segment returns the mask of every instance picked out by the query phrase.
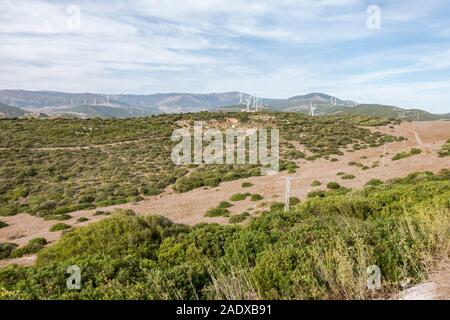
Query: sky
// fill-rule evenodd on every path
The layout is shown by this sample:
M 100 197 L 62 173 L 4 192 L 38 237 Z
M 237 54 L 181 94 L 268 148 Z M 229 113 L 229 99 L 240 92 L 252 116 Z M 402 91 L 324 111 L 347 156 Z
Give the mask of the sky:
M 312 92 L 321 92 L 345 99 L 368 103 L 379 103 L 404 107 L 416 107 L 437 113 L 450 113 L 450 4 L 448 0 L 395 0 L 388 1 L 342 0 L 156 0 L 80 1 L 0 0 L 0 89 L 48 90 L 72 92 L 147 94 L 163 92 L 180 92 L 201 93 L 239 91 L 269 98 L 284 98 Z

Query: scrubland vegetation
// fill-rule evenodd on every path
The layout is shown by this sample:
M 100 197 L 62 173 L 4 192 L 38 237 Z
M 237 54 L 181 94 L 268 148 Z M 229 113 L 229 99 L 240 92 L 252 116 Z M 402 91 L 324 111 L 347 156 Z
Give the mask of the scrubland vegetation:
M 341 155 L 344 149 L 358 150 L 383 144 L 385 140 L 393 142 L 396 138 L 373 133 L 359 125 L 377 124 L 373 118 L 358 116 L 330 116 L 313 118 L 293 113 L 267 113 L 255 114 L 233 113 L 211 113 L 204 112 L 195 114 L 169 115 L 117 120 L 109 119 L 0 119 L 0 216 L 14 215 L 21 212 L 42 216 L 53 216 L 57 219 L 65 219 L 63 215 L 73 211 L 140 201 L 146 196 L 159 194 L 170 184 L 176 192 L 184 192 L 201 187 L 215 187 L 222 182 L 260 175 L 260 167 L 256 165 L 194 165 L 177 167 L 171 162 L 170 152 L 174 143 L 169 140 L 173 130 L 180 127 L 177 123 L 182 122 L 192 126 L 194 121 L 205 121 L 208 126 L 223 130 L 228 127 L 227 121 L 231 118 L 236 120 L 241 128 L 279 128 L 281 136 L 281 158 L 280 169 L 293 173 L 297 167 L 295 160 L 303 158 L 312 161 L 319 158 L 328 158 L 332 155 Z M 302 151 L 293 145 L 301 145 Z
M 450 156 L 450 138 L 442 147 L 440 151 L 439 152 L 439 156 L 442 157 L 446 157 Z
M 8 224 L 0 220 L 0 228 L 2 228 L 8 226 Z
M 398 160 L 414 156 L 422 153 L 422 150 L 417 148 L 413 148 L 408 152 L 402 152 L 395 155 L 393 155 L 395 156 L 391 159 L 395 161 Z
M 191 227 L 174 223 L 160 216 L 135 216 L 131 211 L 119 211 L 102 221 L 69 231 L 53 245 L 39 251 L 36 265 L 28 267 L 10 265 L 0 270 L 0 297 L 8 299 L 234 299 L 366 299 L 398 290 L 405 279 L 411 278 L 413 283 L 422 280 L 428 270 L 441 258 L 448 255 L 450 234 L 450 170 L 443 170 L 440 174 L 418 173 L 384 183 L 375 179 L 360 191 L 340 188 L 322 192 L 321 196 L 293 204 L 289 212 L 283 212 L 283 204 L 274 203 L 270 210 L 242 225 L 199 224 Z M 374 293 L 366 289 L 367 266 L 378 265 L 382 273 L 382 289 Z M 82 272 L 82 286 L 80 290 L 70 290 L 66 288 L 67 275 L 66 270 L 69 265 L 78 265 Z M 244 214 L 229 218 L 238 223 Z M 0 254 L 7 251 L 2 243 Z
M 47 244 L 47 240 L 44 238 L 34 238 L 29 241 L 26 245 L 19 248 L 13 243 L 0 243 L 0 259 L 15 258 L 21 257 L 25 255 L 36 253 L 42 249 Z

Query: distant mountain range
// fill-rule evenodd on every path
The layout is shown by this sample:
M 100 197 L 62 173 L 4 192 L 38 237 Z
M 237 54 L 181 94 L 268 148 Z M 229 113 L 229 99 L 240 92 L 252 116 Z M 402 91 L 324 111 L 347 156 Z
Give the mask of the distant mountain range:
M 145 116 L 164 113 L 176 113 L 206 111 L 239 111 L 246 108 L 239 101 L 250 99 L 250 95 L 245 93 L 233 92 L 202 94 L 180 93 L 161 93 L 146 95 L 116 94 L 111 95 L 88 93 L 69 93 L 49 91 L 0 90 L 0 117 L 20 117 L 32 114 L 56 116 L 88 118 L 92 117 L 111 118 L 124 118 Z M 316 108 L 316 114 L 353 113 L 386 117 L 397 118 L 403 111 L 408 111 L 399 107 L 378 105 L 358 104 L 353 101 L 340 99 L 321 93 L 311 93 L 304 95 L 300 95 L 285 99 L 258 98 L 258 102 L 266 110 L 273 111 L 296 112 L 308 113 L 312 103 Z M 407 117 L 416 117 L 417 112 L 423 120 L 442 118 L 450 118 L 450 114 L 444 115 L 434 115 L 422 110 L 415 109 L 408 113 Z

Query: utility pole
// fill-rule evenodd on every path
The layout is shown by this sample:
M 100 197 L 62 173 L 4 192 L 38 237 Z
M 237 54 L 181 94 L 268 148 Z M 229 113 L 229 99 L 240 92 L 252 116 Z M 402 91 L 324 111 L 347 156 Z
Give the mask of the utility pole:
M 293 178 L 291 177 L 282 177 L 285 178 L 285 206 L 284 210 L 285 212 L 289 211 L 290 205 L 290 185 L 291 185 L 290 183 Z

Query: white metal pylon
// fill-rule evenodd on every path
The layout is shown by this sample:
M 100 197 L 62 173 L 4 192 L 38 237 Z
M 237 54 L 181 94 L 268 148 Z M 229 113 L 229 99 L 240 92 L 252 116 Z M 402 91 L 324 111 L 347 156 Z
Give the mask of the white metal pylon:
M 309 115 L 312 116 L 314 116 L 315 112 L 315 111 L 317 107 L 314 107 L 312 103 L 310 103 L 310 111 Z
M 293 178 L 294 177 L 290 177 L 284 176 L 286 185 L 285 186 L 285 205 L 284 210 L 285 212 L 289 211 L 290 207 L 290 195 L 291 185 L 291 181 Z

